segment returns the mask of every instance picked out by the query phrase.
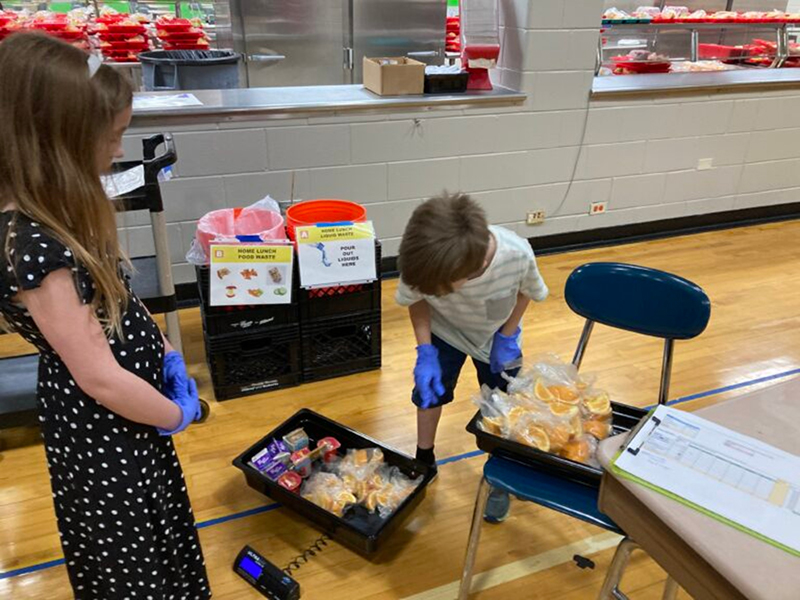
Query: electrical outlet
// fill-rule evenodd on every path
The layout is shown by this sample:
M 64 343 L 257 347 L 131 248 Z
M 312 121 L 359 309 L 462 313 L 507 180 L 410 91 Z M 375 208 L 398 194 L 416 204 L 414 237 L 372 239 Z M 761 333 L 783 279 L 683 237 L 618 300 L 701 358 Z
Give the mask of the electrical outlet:
M 604 201 L 600 202 L 593 202 L 590 204 L 590 208 L 589 215 L 597 215 L 605 213 L 607 208 L 607 202 Z
M 538 210 L 534 211 L 531 211 L 527 213 L 526 221 L 527 225 L 537 225 L 543 223 L 545 219 L 545 214 L 544 210 Z
M 705 170 L 709 170 L 713 168 L 713 158 L 703 158 L 698 160 L 697 170 L 701 171 Z

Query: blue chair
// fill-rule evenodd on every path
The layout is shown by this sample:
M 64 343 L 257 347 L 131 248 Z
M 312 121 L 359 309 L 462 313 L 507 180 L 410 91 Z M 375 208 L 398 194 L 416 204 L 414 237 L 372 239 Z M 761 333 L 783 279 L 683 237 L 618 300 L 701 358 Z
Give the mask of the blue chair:
M 624 330 L 665 339 L 658 403 L 665 404 L 668 398 L 674 341 L 694 338 L 704 331 L 710 317 L 710 301 L 701 288 L 686 279 L 655 269 L 618 263 L 589 263 L 575 269 L 568 278 L 565 289 L 565 297 L 570 309 L 587 319 L 573 359 L 574 366 L 580 367 L 595 322 Z M 491 456 L 486 462 L 478 491 L 458 599 L 466 600 L 469 594 L 485 508 L 491 488 L 502 489 L 522 500 L 533 502 L 624 536 L 617 548 L 599 595 L 599 600 L 626 599 L 619 589 L 619 584 L 630 554 L 639 547 L 609 518 L 600 512 L 597 506 L 599 489 L 499 456 Z M 668 577 L 663 596 L 664 600 L 675 599 L 678 588 L 676 582 Z

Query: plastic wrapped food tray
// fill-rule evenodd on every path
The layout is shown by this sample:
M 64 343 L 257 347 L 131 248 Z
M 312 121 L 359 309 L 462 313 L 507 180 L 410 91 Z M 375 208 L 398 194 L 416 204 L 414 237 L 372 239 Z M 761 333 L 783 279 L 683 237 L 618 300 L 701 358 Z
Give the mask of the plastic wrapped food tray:
M 360 554 L 369 555 L 380 549 L 388 538 L 414 510 L 424 498 L 428 484 L 432 481 L 434 474 L 428 466 L 373 439 L 308 409 L 302 409 L 236 458 L 232 464 L 243 472 L 249 486 L 279 502 L 286 508 L 303 517 L 332 538 Z M 386 520 L 360 506 L 347 510 L 343 517 L 338 517 L 297 494 L 283 488 L 249 465 L 250 459 L 272 439 L 278 438 L 300 427 L 304 429 L 312 442 L 328 436 L 335 437 L 342 445 L 338 453 L 345 454 L 348 449 L 381 448 L 387 464 L 398 467 L 404 474 L 412 478 L 423 476 L 422 482 L 402 504 Z
M 466 427 L 467 431 L 475 436 L 478 448 L 488 453 L 511 458 L 519 462 L 554 473 L 580 483 L 592 486 L 599 486 L 602 469 L 581 463 L 504 438 L 485 432 L 477 426 L 482 417 L 479 410 Z M 612 402 L 612 435 L 630 431 L 649 412 L 645 409 Z

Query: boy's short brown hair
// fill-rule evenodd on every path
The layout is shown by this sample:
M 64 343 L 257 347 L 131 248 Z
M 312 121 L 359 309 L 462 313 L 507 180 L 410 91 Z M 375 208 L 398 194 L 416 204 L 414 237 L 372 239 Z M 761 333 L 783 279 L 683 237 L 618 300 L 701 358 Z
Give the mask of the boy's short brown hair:
M 428 200 L 415 209 L 406 227 L 399 250 L 398 266 L 404 283 L 414 289 L 426 295 L 444 295 L 453 292 L 452 283 L 470 277 L 483 267 L 489 244 L 490 235 L 485 213 L 481 207 L 466 194 L 443 194 Z

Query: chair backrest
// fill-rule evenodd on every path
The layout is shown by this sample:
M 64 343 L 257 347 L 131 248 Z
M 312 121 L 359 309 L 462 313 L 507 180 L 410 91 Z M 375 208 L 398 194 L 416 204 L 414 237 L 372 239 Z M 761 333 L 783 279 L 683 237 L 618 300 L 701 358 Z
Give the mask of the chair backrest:
M 691 339 L 704 331 L 710 318 L 710 300 L 699 286 L 681 277 L 662 271 L 645 267 L 620 263 L 597 263 L 585 264 L 575 269 L 568 278 L 565 289 L 566 302 L 574 312 L 592 321 L 634 332 L 666 339 Z

